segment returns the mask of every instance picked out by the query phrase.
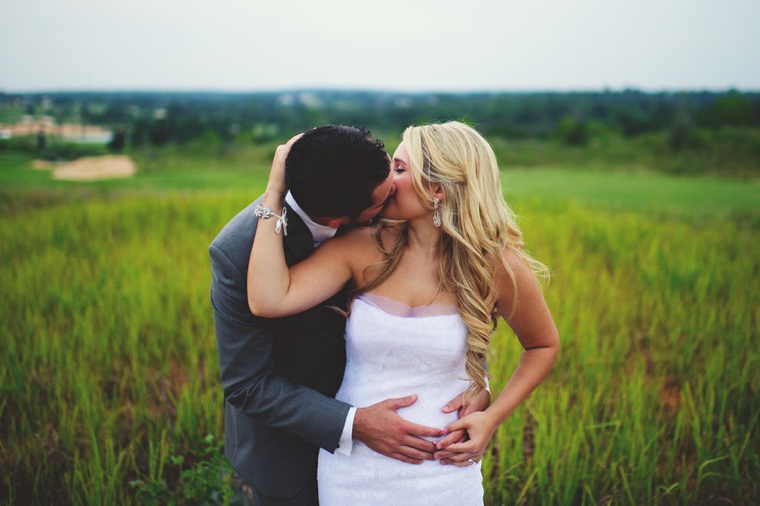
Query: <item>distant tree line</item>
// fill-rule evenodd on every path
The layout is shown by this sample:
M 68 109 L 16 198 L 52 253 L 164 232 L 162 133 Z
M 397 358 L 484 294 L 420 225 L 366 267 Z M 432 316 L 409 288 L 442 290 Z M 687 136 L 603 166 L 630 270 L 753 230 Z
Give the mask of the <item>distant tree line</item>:
M 178 144 L 199 141 L 223 144 L 235 141 L 268 142 L 326 123 L 364 126 L 377 132 L 397 132 L 411 124 L 454 119 L 466 121 L 488 136 L 511 138 L 540 138 L 557 137 L 568 144 L 584 144 L 594 130 L 605 129 L 630 137 L 663 130 L 670 132 L 671 144 L 676 148 L 687 143 L 691 128 L 720 129 L 726 127 L 760 129 L 760 93 L 728 92 L 676 92 L 648 93 L 635 90 L 567 93 L 390 93 L 378 92 L 306 90 L 258 93 L 81 92 L 33 94 L 0 93 L 0 110 L 7 119 L 11 110 L 21 114 L 53 116 L 59 123 L 70 122 L 108 126 L 115 132 L 110 148 L 118 150 L 131 146 Z

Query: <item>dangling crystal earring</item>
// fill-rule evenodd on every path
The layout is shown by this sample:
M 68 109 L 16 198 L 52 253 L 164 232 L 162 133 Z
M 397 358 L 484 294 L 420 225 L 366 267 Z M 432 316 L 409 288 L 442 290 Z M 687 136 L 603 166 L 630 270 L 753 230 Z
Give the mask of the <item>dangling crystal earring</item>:
M 434 196 L 433 200 L 434 206 L 433 223 L 435 227 L 440 227 L 441 225 L 441 218 L 439 210 L 439 200 L 438 198 Z

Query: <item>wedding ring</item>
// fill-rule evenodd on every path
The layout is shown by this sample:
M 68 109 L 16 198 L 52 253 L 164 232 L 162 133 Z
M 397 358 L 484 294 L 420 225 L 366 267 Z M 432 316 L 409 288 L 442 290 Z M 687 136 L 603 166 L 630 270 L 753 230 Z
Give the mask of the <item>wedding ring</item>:
M 471 458 L 469 458 L 468 461 L 471 465 L 476 465 L 477 463 Z

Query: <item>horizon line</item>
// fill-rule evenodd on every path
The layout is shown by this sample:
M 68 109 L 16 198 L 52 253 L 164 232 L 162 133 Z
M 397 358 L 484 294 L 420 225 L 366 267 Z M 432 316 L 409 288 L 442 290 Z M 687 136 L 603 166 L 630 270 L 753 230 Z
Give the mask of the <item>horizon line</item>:
M 720 87 L 673 87 L 651 88 L 630 86 L 591 88 L 506 88 L 460 89 L 421 89 L 410 90 L 386 88 L 335 87 L 306 86 L 302 87 L 256 88 L 235 89 L 225 88 L 128 88 L 72 88 L 48 88 L 6 89 L 0 87 L 0 94 L 6 95 L 88 93 L 98 94 L 113 93 L 206 94 L 245 94 L 331 92 L 387 94 L 392 95 L 417 95 L 434 94 L 457 95 L 495 94 L 565 94 L 637 92 L 649 94 L 688 93 L 727 93 L 732 91 L 742 93 L 760 93 L 760 88 L 743 88 L 734 86 Z

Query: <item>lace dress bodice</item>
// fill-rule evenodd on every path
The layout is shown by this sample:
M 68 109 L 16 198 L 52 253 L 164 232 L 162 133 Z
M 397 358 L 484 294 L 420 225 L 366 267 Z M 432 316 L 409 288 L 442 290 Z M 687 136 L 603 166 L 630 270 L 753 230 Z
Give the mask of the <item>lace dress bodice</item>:
M 431 305 L 413 308 L 388 298 L 370 294 L 364 294 L 355 300 L 346 328 L 347 361 L 344 379 L 336 398 L 358 407 L 365 407 L 386 399 L 418 394 L 418 402 L 397 412 L 409 421 L 428 426 L 442 428 L 456 419 L 457 413 L 444 414 L 441 409 L 450 400 L 467 389 L 469 382 L 465 370 L 465 359 L 467 330 L 455 306 Z M 417 504 L 482 504 L 483 494 L 480 465 L 467 467 L 445 466 L 436 461 L 427 461 L 420 465 L 407 464 L 384 456 L 355 441 L 350 457 L 321 451 L 319 462 L 319 491 L 321 506 L 349 504 L 364 505 Z

